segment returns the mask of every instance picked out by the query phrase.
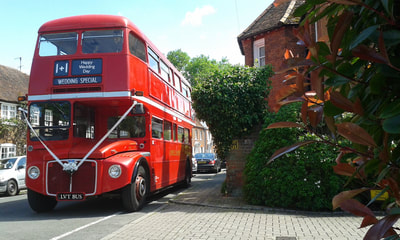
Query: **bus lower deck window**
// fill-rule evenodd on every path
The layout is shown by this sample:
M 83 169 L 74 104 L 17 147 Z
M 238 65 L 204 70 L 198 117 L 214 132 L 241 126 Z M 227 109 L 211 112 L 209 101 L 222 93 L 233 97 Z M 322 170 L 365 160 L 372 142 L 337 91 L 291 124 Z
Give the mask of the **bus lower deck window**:
M 94 139 L 95 135 L 94 136 L 95 122 L 95 113 L 94 109 L 85 106 L 80 104 L 75 104 L 74 107 L 74 120 L 73 124 L 74 132 L 74 137 L 78 137 L 90 139 Z
M 146 133 L 146 124 L 145 117 L 143 116 L 127 116 L 120 124 L 109 136 L 109 138 L 140 138 L 145 137 Z M 119 119 L 121 117 L 110 117 L 107 122 L 108 128 L 109 131 Z

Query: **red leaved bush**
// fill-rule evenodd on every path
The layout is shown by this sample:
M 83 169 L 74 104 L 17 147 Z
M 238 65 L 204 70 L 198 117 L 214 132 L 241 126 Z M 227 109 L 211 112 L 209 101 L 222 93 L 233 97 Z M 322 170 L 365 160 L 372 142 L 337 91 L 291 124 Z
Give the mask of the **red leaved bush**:
M 307 144 L 330 144 L 340 149 L 334 168 L 335 173 L 359 180 L 366 186 L 340 193 L 332 200 L 333 209 L 340 208 L 355 215 L 364 217 L 360 227 L 371 226 L 364 239 L 378 239 L 390 236 L 399 237 L 393 226 L 400 217 L 400 194 L 399 189 L 400 171 L 400 46 L 399 1 L 391 0 L 382 1 L 362 0 L 323 0 L 319 1 L 306 1 L 304 5 L 297 9 L 295 15 L 305 17 L 294 33 L 305 45 L 309 52 L 306 59 L 295 58 L 287 49 L 285 54 L 288 85 L 279 90 L 276 105 L 271 109 L 278 111 L 280 106 L 296 101 L 303 102 L 301 110 L 302 124 L 283 122 L 271 124 L 268 128 L 287 127 L 300 127 L 318 136 L 320 140 L 301 142 L 277 150 L 269 162 L 273 161 L 280 156 Z M 390 198 L 387 216 L 378 220 L 368 206 L 375 198 L 366 206 L 353 198 L 359 194 L 372 189 L 382 190 L 380 195 L 387 192 Z M 329 42 L 318 42 L 310 29 L 319 21 L 324 22 L 328 32 Z M 330 134 L 317 133 L 316 129 L 321 123 L 325 124 Z M 351 146 L 340 144 L 340 139 L 345 139 L 351 142 Z M 289 0 L 276 0 L 273 4 L 278 5 Z M 374 179 L 372 186 L 366 179 Z

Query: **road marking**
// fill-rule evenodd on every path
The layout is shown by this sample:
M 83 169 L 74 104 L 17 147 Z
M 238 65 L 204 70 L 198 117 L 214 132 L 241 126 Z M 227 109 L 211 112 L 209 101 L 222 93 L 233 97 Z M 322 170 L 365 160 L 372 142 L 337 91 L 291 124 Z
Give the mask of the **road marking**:
M 122 213 L 123 212 L 117 212 L 117 213 L 110 215 L 106 217 L 104 217 L 96 221 L 85 225 L 75 229 L 69 232 L 65 233 L 61 235 L 50 239 L 51 240 L 57 240 L 63 238 L 76 232 L 89 227 L 98 223 L 106 220 L 118 215 Z

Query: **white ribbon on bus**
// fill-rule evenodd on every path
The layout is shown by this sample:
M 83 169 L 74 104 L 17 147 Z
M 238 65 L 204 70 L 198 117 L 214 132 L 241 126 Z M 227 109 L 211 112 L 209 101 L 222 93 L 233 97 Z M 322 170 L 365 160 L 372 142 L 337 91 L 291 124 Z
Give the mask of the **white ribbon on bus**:
M 138 103 L 134 100 L 133 103 L 129 108 L 123 115 L 114 125 L 96 144 L 85 156 L 79 163 L 77 166 L 76 161 L 66 163 L 62 163 L 62 162 L 49 148 L 39 136 L 33 128 L 27 117 L 27 110 L 26 110 L 22 108 L 18 108 L 18 110 L 22 112 L 24 116 L 26 122 L 30 129 L 34 134 L 40 142 L 50 154 L 63 168 L 63 171 L 69 172 L 71 174 L 78 170 L 79 168 L 93 152 L 115 129 L 126 117 L 129 113 L 135 106 Z

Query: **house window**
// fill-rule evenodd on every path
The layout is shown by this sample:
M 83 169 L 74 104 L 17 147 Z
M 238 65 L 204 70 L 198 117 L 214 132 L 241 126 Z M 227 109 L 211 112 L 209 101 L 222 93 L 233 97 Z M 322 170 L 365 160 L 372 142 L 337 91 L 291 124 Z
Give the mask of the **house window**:
M 254 55 L 254 66 L 260 67 L 265 65 L 265 43 L 264 39 L 259 39 L 253 43 Z
M 1 105 L 1 115 L 0 117 L 3 119 L 11 119 L 16 118 L 16 105 L 3 103 Z
M 52 110 L 48 109 L 45 109 L 45 126 L 52 126 L 53 124 L 52 125 L 53 121 L 53 114 Z
M 16 156 L 16 145 L 14 144 L 8 143 L 4 143 L 6 144 L 0 144 L 1 154 L 1 159 L 7 158 L 11 157 Z

